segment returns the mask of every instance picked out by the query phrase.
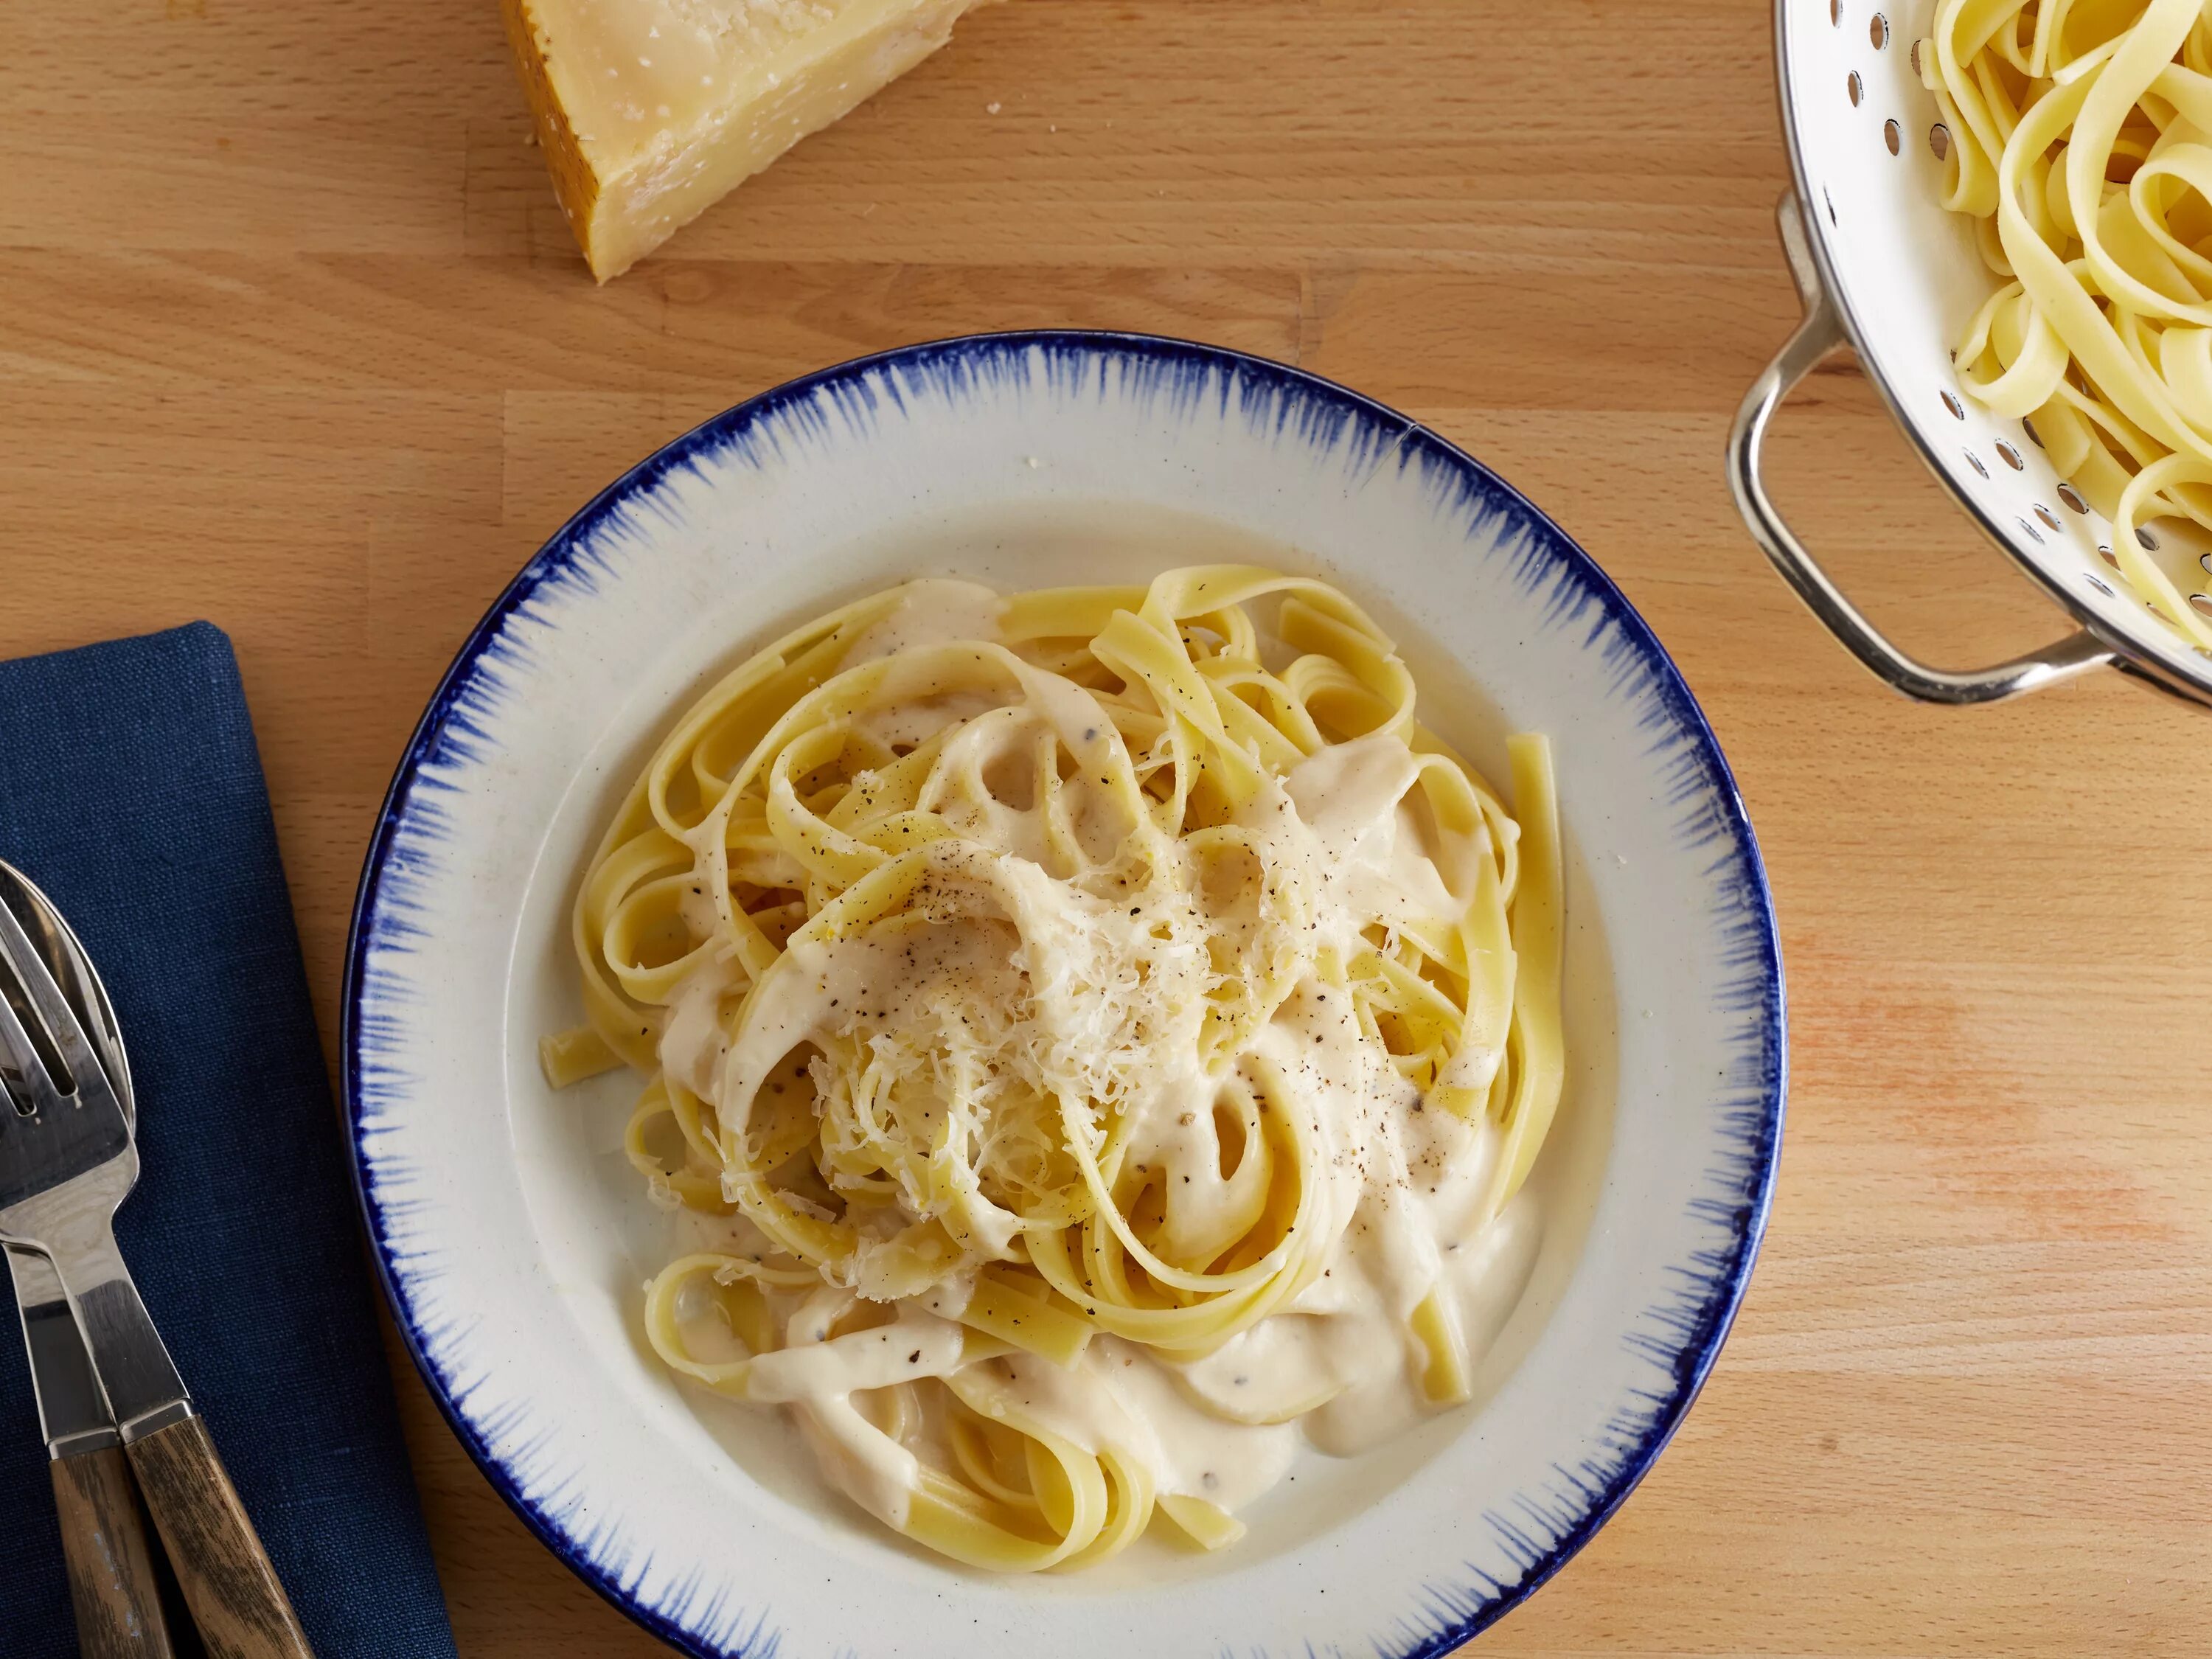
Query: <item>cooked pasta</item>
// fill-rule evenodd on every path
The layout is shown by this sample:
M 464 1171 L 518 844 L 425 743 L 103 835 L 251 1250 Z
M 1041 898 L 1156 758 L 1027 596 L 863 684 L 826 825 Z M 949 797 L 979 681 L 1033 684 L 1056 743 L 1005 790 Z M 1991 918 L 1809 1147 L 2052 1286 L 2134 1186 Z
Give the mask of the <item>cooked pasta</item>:
M 995 593 L 965 582 L 916 581 L 848 605 L 784 636 L 722 679 L 678 720 L 621 804 L 583 875 L 572 924 L 586 1024 L 542 1044 L 556 1086 L 625 1063 L 648 1078 L 627 1128 L 627 1153 L 684 1237 L 645 1296 L 644 1331 L 670 1370 L 719 1395 L 790 1409 L 831 1479 L 889 1526 L 962 1563 L 1012 1571 L 1079 1567 L 1121 1550 L 1158 1517 L 1209 1549 L 1243 1533 L 1235 1512 L 1284 1474 L 1300 1428 L 1325 1449 L 1349 1450 L 1469 1395 L 1475 1365 L 1520 1293 L 1537 1237 L 1526 1181 L 1561 1095 L 1562 884 L 1553 772 L 1542 738 L 1510 741 L 1515 813 L 1415 717 L 1415 684 L 1389 638 L 1334 587 L 1247 566 L 1171 570 L 1146 586 Z
M 2195 0 L 1941 0 L 1917 60 L 1948 130 L 1946 207 L 1974 216 L 1983 258 L 2004 282 L 1972 318 L 1954 355 L 1961 387 L 1996 415 L 2027 420 L 2063 478 L 2113 525 L 2112 558 L 2151 609 L 2199 647 L 2212 647 L 2212 599 L 2196 565 L 2156 559 L 2136 532 L 2147 520 L 2172 515 L 2212 528 L 2212 11 Z

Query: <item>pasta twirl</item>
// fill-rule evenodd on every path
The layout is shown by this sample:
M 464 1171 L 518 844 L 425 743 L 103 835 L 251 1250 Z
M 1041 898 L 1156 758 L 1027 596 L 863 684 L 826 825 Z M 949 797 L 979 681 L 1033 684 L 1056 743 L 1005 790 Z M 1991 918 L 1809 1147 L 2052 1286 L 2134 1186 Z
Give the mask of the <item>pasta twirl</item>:
M 1942 0 L 1917 58 L 1949 132 L 1945 206 L 1975 217 L 1983 258 L 2004 283 L 1972 318 L 1954 355 L 1962 388 L 1998 415 L 2029 420 L 2062 477 L 2113 524 L 2113 559 L 2153 611 L 2201 647 L 2212 647 L 2212 616 L 2196 573 L 2155 559 L 2136 534 L 2145 520 L 2173 515 L 2212 528 L 2212 15 L 2197 0 Z
M 1416 718 L 1414 683 L 1388 637 L 1334 588 L 1254 567 L 1171 570 L 1149 585 L 997 595 L 963 582 L 910 582 L 809 623 L 745 662 L 682 714 L 620 806 L 583 876 L 572 927 L 587 1024 L 542 1045 L 556 1085 L 624 1063 L 646 1074 L 625 1150 L 688 1239 L 647 1293 L 645 1329 L 671 1370 L 725 1396 L 791 1410 L 832 1480 L 884 1522 L 957 1560 L 1011 1571 L 1079 1567 L 1121 1550 L 1159 1517 L 1208 1549 L 1241 1534 L 1236 1512 L 1284 1474 L 1296 1433 L 1347 1451 L 1469 1394 L 1480 1357 L 1520 1290 L 1537 1237 L 1524 1182 L 1561 1093 L 1561 871 L 1549 748 L 1537 737 L 1511 741 L 1515 814 Z

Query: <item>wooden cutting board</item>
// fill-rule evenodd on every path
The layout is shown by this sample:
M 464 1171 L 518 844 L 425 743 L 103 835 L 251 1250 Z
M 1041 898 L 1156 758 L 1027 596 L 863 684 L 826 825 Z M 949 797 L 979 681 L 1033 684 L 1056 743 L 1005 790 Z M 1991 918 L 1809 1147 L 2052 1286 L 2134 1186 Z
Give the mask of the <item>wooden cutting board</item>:
M 1302 364 L 1403 409 L 1483 458 L 1549 511 L 1618 578 L 1678 659 L 1733 759 L 1772 869 L 1795 1016 L 1793 1100 L 1772 1233 L 1733 1340 L 1674 1446 L 1595 1543 L 1475 1646 L 1496 1656 L 2205 1654 L 2212 1595 L 2212 720 L 2107 674 L 2013 707 L 1955 714 L 1911 708 L 1866 679 L 1798 608 L 1736 524 L 1720 472 L 1736 399 L 1794 319 L 1770 214 L 1783 180 L 1765 7 L 1751 0 L 1023 0 L 975 14 L 945 54 L 795 153 L 607 289 L 587 281 L 543 175 L 490 0 L 117 0 L 102 7 L 10 0 L 0 35 L 0 655 L 212 617 L 234 637 L 253 704 L 326 1039 L 335 1030 L 343 928 L 373 811 L 420 707 L 466 629 L 544 536 L 627 465 L 709 414 L 788 376 L 878 347 L 984 328 L 1083 324 L 1189 335 Z M 1817 375 L 1784 419 L 1782 496 L 1857 597 L 1929 655 L 1964 666 L 2055 636 L 2055 615 L 1943 504 L 1860 380 L 1842 368 Z M 459 1450 L 395 1345 L 392 1362 L 460 1650 L 471 1659 L 574 1659 L 658 1651 L 529 1538 Z

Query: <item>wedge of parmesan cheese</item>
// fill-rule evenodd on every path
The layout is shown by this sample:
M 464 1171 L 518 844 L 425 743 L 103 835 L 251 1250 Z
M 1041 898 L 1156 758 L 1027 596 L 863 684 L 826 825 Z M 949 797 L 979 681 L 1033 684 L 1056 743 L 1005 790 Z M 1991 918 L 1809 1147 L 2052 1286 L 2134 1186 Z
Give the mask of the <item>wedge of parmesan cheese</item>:
M 617 276 L 741 181 L 767 166 L 803 137 L 830 125 L 946 42 L 956 19 L 982 0 L 501 0 L 507 33 L 560 203 L 599 281 Z

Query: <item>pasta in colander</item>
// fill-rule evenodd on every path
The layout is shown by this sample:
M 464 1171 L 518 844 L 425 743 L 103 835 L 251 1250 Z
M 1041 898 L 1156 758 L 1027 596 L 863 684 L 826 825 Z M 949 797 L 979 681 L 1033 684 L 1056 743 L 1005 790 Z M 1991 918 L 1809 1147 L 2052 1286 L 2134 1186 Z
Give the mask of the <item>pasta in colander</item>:
M 2154 559 L 2137 532 L 2148 519 L 2173 515 L 2212 528 L 2212 14 L 2200 0 L 1942 0 L 1917 60 L 1949 131 L 1945 206 L 1974 217 L 1984 259 L 2006 282 L 1973 316 L 1954 356 L 1962 388 L 1996 415 L 2027 420 L 2062 477 L 2113 525 L 2112 559 L 2153 610 L 2199 647 L 2212 647 L 2212 600 L 2200 579 Z

